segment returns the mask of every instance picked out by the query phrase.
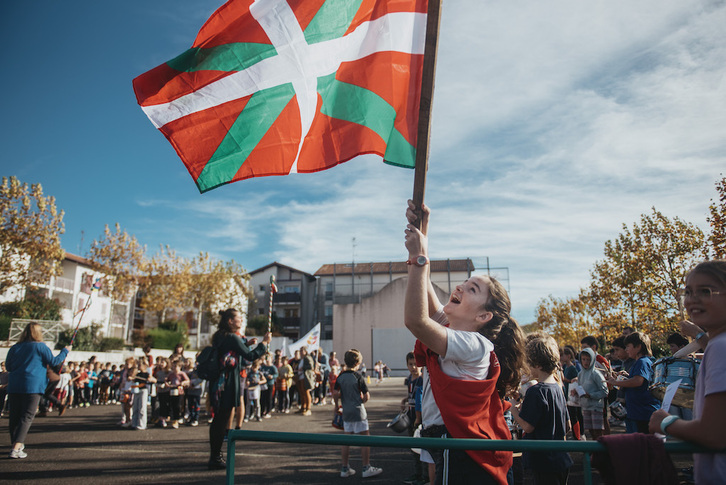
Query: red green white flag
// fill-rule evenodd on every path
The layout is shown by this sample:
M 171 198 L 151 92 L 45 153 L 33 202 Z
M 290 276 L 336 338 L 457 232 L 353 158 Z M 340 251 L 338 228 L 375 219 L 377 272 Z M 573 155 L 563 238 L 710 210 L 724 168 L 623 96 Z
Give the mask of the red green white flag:
M 427 0 L 229 0 L 206 21 L 189 51 L 137 77 L 132 83 L 139 104 L 155 126 L 166 136 L 185 164 L 201 192 L 252 177 L 314 172 L 329 168 L 362 154 L 378 154 L 391 165 L 414 168 L 426 24 Z

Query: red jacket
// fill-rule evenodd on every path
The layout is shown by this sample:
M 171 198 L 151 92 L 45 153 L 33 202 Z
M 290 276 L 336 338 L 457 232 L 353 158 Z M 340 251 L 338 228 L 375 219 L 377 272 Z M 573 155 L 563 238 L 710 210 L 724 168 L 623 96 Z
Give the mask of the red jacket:
M 495 353 L 491 352 L 490 370 L 488 378 L 484 380 L 467 380 L 455 379 L 445 374 L 440 367 L 438 355 L 417 340 L 414 351 L 417 365 L 427 367 L 432 391 L 448 432 L 453 438 L 484 439 L 511 439 L 511 434 L 504 419 L 504 413 L 510 406 L 499 398 L 496 388 L 496 383 L 501 369 Z M 500 483 L 506 485 L 507 481 L 506 475 L 512 464 L 512 451 L 466 450 L 470 457 Z

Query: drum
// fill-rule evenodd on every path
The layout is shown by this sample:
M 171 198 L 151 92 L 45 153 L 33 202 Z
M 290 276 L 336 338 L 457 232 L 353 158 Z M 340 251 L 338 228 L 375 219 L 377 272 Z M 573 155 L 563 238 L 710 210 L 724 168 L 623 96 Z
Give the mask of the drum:
M 666 357 L 657 360 L 654 366 L 654 377 L 653 382 L 649 388 L 650 392 L 658 399 L 662 400 L 668 385 L 680 379 L 682 379 L 671 404 L 680 407 L 692 408 L 695 391 L 696 378 L 701 361 L 698 359 L 690 358 L 680 359 L 673 357 Z
M 396 432 L 401 433 L 408 430 L 410 424 L 410 419 L 406 411 L 403 411 L 395 417 L 387 426 Z
M 621 402 L 615 401 L 609 405 L 610 411 L 612 416 L 619 420 L 625 420 L 627 416 L 627 412 L 625 408 Z

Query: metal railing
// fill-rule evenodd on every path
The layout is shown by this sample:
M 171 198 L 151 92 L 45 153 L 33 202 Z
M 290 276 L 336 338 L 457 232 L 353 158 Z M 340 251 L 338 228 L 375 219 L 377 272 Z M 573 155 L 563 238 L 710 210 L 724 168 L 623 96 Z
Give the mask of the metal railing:
M 275 442 L 351 446 L 362 446 L 396 448 L 406 448 L 478 450 L 524 452 L 539 451 L 554 451 L 583 453 L 583 477 L 586 485 L 592 485 L 592 469 L 589 457 L 595 452 L 607 452 L 607 447 L 596 441 L 507 440 L 463 439 L 453 439 L 363 435 L 341 434 L 277 432 L 244 430 L 228 430 L 226 484 L 234 485 L 236 441 Z M 714 450 L 681 441 L 667 441 L 664 446 L 667 453 L 714 453 Z
M 60 333 L 71 328 L 71 326 L 61 321 L 53 321 L 33 319 L 26 319 L 14 318 L 11 322 L 8 339 L 9 344 L 16 342 L 29 322 L 35 322 L 41 325 L 44 341 L 57 343 Z

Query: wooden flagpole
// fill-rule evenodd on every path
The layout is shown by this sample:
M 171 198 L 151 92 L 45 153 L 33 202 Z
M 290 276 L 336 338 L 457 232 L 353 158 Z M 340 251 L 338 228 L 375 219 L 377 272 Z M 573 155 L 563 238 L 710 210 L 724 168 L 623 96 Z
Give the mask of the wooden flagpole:
M 413 203 L 419 213 L 424 200 L 426 176 L 428 161 L 428 152 L 430 140 L 431 114 L 433 98 L 440 19 L 440 13 L 442 0 L 428 0 L 426 35 L 424 53 L 422 84 L 420 101 L 414 178 Z M 420 230 L 421 217 L 418 217 L 417 225 Z

